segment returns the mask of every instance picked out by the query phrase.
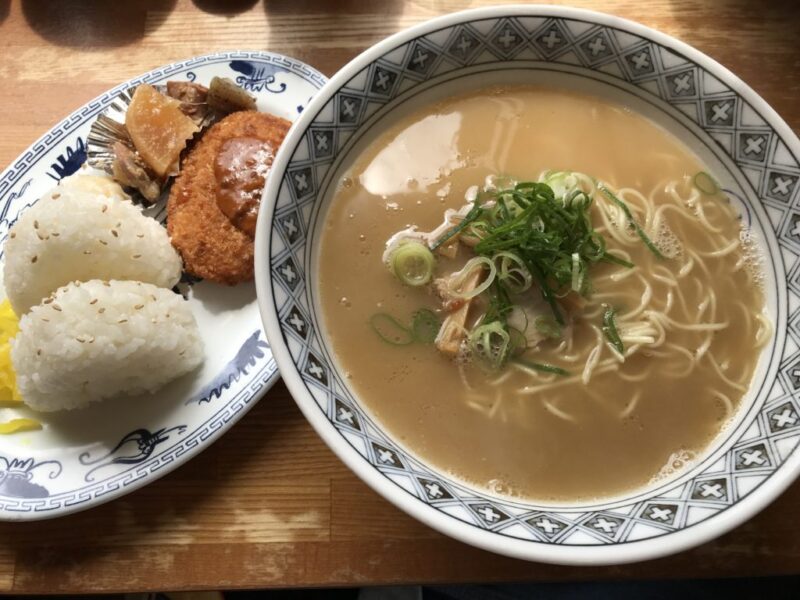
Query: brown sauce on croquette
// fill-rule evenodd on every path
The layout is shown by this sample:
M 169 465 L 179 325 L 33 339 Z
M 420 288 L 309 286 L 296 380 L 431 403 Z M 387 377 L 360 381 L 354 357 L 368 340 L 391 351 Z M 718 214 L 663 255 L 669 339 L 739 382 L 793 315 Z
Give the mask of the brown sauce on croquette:
M 254 137 L 237 137 L 225 141 L 216 157 L 214 169 L 217 184 L 216 195 L 217 204 L 220 209 L 236 228 L 254 239 L 258 213 L 262 192 L 274 155 L 270 144 Z

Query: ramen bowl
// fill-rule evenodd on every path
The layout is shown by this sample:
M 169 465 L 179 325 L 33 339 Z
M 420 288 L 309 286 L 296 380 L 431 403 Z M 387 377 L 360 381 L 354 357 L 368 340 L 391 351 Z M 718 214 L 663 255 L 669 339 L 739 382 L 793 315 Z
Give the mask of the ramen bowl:
M 472 545 L 517 558 L 561 564 L 614 564 L 648 559 L 688 549 L 732 529 L 762 509 L 794 480 L 800 469 L 800 355 L 796 323 L 800 318 L 800 284 L 797 279 L 800 250 L 800 143 L 792 131 L 760 97 L 724 67 L 685 44 L 649 28 L 608 15 L 569 8 L 522 6 L 479 9 L 445 16 L 408 29 L 373 46 L 339 71 L 308 105 L 280 149 L 267 187 L 256 238 L 256 280 L 262 317 L 281 373 L 302 412 L 331 449 L 368 485 L 399 508 L 442 533 Z M 751 385 L 731 422 L 689 467 L 650 486 L 597 502 L 541 504 L 485 492 L 427 463 L 382 425 L 353 388 L 332 347 L 319 304 L 319 253 L 326 213 L 346 165 L 373 136 L 399 115 L 466 89 L 504 83 L 544 84 L 585 92 L 623 104 L 669 131 L 707 164 L 762 247 L 766 311 L 776 330 L 759 357 Z

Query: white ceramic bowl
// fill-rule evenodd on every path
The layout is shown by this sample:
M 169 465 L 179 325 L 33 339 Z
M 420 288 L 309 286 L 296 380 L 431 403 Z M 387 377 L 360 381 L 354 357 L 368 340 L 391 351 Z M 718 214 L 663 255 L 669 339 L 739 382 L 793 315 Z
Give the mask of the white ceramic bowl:
M 800 452 L 795 452 L 800 434 L 800 328 L 800 224 L 800 142 L 787 125 L 758 95 L 724 67 L 683 43 L 636 23 L 589 11 L 543 6 L 513 6 L 472 10 L 435 19 L 388 38 L 364 52 L 333 77 L 308 106 L 282 146 L 267 188 L 256 240 L 256 272 L 258 296 L 267 334 L 284 380 L 310 423 L 339 457 L 372 488 L 401 509 L 447 535 L 491 551 L 525 559 L 568 564 L 607 564 L 642 560 L 680 551 L 719 536 L 754 515 L 790 484 L 800 471 Z M 619 100 L 659 123 L 685 142 L 708 164 L 763 241 L 767 259 L 768 308 L 776 325 L 776 336 L 761 358 L 752 389 L 735 421 L 694 467 L 667 483 L 611 501 L 585 506 L 542 506 L 495 497 L 469 487 L 422 462 L 380 427 L 341 376 L 318 315 L 316 268 L 320 228 L 341 165 L 389 112 L 476 85 L 513 80 L 517 82 L 551 82 Z

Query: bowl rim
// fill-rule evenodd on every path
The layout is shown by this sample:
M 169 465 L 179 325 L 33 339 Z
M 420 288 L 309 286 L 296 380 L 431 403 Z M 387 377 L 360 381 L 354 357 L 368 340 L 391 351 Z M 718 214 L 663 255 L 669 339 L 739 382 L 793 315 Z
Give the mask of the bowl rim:
M 653 559 L 685 550 L 709 541 L 747 521 L 779 496 L 800 474 L 800 449 L 793 450 L 780 467 L 754 491 L 719 513 L 689 527 L 656 537 L 619 544 L 575 546 L 566 546 L 512 538 L 469 525 L 438 510 L 410 494 L 399 493 L 395 485 L 349 445 L 322 413 L 304 383 L 286 345 L 272 296 L 272 274 L 269 263 L 273 220 L 276 202 L 267 202 L 259 216 L 255 244 L 255 273 L 258 302 L 268 339 L 281 374 L 292 396 L 305 417 L 331 450 L 364 482 L 384 498 L 411 516 L 443 534 L 465 543 L 509 557 L 547 563 L 579 566 L 621 564 Z M 784 142 L 792 154 L 800 157 L 800 139 L 774 109 L 740 78 L 718 62 L 682 41 L 642 24 L 610 14 L 586 9 L 548 5 L 502 5 L 471 9 L 439 16 L 412 26 L 390 36 L 369 47 L 339 70 L 319 91 L 293 125 L 274 161 L 272 176 L 265 187 L 264 199 L 276 199 L 294 149 L 319 111 L 354 75 L 391 50 L 435 30 L 467 22 L 506 17 L 550 17 L 581 20 L 626 31 L 665 47 L 675 49 L 717 78 L 756 109 Z

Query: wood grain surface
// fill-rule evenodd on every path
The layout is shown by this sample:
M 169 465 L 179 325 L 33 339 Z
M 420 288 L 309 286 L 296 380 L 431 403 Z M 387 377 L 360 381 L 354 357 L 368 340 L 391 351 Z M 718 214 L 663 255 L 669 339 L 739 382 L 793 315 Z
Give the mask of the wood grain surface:
M 714 542 L 670 558 L 611 568 L 570 568 L 528 563 L 496 556 L 447 539 L 406 516 L 372 492 L 341 464 L 310 428 L 280 382 L 224 438 L 179 470 L 135 493 L 88 512 L 56 520 L 25 524 L 0 523 L 0 592 L 82 593 L 132 590 L 223 589 L 286 586 L 354 585 L 411 582 L 478 582 L 573 579 L 717 577 L 800 573 L 800 484 L 796 484 L 752 521 Z M 295 56 L 330 75 L 365 48 L 389 34 L 433 16 L 490 2 L 443 0 L 388 1 L 368 0 L 216 0 L 58 0 L 0 0 L 0 167 L 8 164 L 42 133 L 88 100 L 122 81 L 163 64 L 203 53 L 233 49 L 270 50 Z M 796 131 L 800 128 L 800 3 L 763 0 L 608 0 L 603 2 L 577 1 L 570 3 L 630 18 L 680 38 L 728 66 L 764 97 Z

